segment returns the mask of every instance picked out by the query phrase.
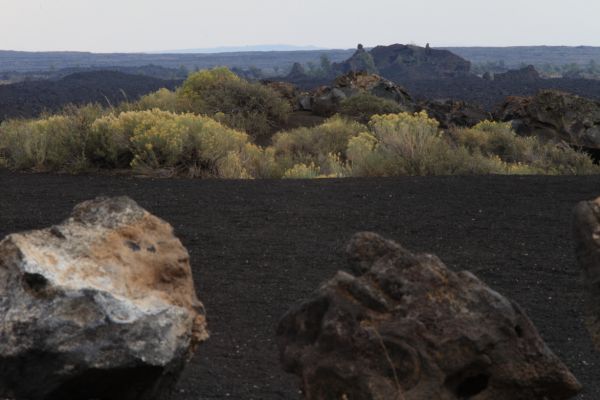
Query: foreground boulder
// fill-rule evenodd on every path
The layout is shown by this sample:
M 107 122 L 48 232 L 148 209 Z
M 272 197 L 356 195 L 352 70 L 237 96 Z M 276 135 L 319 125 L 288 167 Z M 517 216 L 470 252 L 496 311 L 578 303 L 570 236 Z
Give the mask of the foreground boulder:
M 567 93 L 553 90 L 545 90 L 532 97 L 508 97 L 496 112 L 496 118 L 502 121 L 511 121 L 517 132 L 523 135 L 536 135 L 553 141 L 563 141 L 574 146 L 590 149 L 600 149 L 600 103 L 595 101 Z
M 398 244 L 371 233 L 362 233 L 354 236 L 347 249 L 350 264 L 356 276 L 342 271 L 323 284 L 310 299 L 292 308 L 281 320 L 277 332 L 284 369 L 300 376 L 305 399 L 392 399 L 415 400 L 429 399 L 444 400 L 474 399 L 481 400 L 554 400 L 569 399 L 581 389 L 577 380 L 545 344 L 530 320 L 518 306 L 492 290 L 469 272 L 452 273 L 435 255 L 413 254 Z
M 174 235 L 170 225 L 145 211 L 129 198 L 102 198 L 82 203 L 75 207 L 70 218 L 59 225 L 46 229 L 10 235 L 0 242 L 0 383 L 0 398 L 29 399 L 100 399 L 104 400 L 155 399 L 168 395 L 183 367 L 199 343 L 208 337 L 203 307 L 195 293 L 187 251 Z
M 591 336 L 597 349 L 600 351 L 600 197 L 594 201 L 581 202 L 575 209 L 574 216 L 574 230 L 576 246 L 576 253 L 578 261 L 582 270 L 583 281 L 587 292 L 586 317 L 586 323 Z

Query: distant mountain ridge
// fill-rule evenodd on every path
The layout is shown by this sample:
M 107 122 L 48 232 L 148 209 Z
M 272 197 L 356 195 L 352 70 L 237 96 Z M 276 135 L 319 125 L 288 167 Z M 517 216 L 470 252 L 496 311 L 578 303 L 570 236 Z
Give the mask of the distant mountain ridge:
M 505 63 L 508 68 L 512 68 L 519 67 L 525 64 L 539 65 L 549 63 L 547 64 L 561 65 L 574 63 L 579 64 L 586 64 L 593 60 L 600 63 L 600 47 L 586 46 L 512 46 L 508 47 L 440 47 L 438 48 L 448 50 L 476 64 L 501 61 Z
M 225 47 L 209 49 L 186 50 L 191 51 L 209 50 L 213 53 L 186 53 L 184 49 L 179 53 L 97 53 L 75 52 L 25 52 L 0 50 L 0 73 L 9 71 L 24 72 L 55 70 L 66 68 L 107 67 L 138 67 L 151 64 L 162 67 L 176 69 L 183 66 L 190 70 L 218 66 L 243 68 L 256 67 L 262 69 L 282 69 L 289 68 L 296 62 L 305 65 L 309 63 L 319 64 L 321 56 L 326 55 L 332 63 L 342 63 L 354 54 L 355 49 L 303 50 L 296 46 L 291 50 L 282 50 L 288 45 L 267 45 L 251 47 Z M 541 65 L 546 63 L 563 64 L 575 63 L 586 64 L 593 60 L 600 64 L 600 47 L 529 46 L 515 47 L 437 47 L 433 45 L 432 50 L 448 50 L 474 64 L 503 60 L 508 68 L 516 68 L 524 64 Z M 276 46 L 284 46 L 277 50 Z
M 75 52 L 24 52 L 0 50 L 0 72 L 24 72 L 47 71 L 53 69 L 98 67 L 138 67 L 151 64 L 157 66 L 168 68 L 179 68 L 183 66 L 189 70 L 209 68 L 217 66 L 244 68 L 254 67 L 262 69 L 285 68 L 291 67 L 294 62 L 307 63 L 318 63 L 322 55 L 326 55 L 332 62 L 342 61 L 353 55 L 354 49 L 347 50 L 316 50 L 237 52 L 216 53 L 212 54 L 198 53 L 165 54 L 161 53 L 97 53 Z
M 226 53 L 249 52 L 261 52 L 284 51 L 303 51 L 326 50 L 326 48 L 310 45 L 303 46 L 282 44 L 270 45 L 265 45 L 232 46 L 224 46 L 208 48 L 182 49 L 162 51 L 154 51 L 149 54 L 213 54 Z

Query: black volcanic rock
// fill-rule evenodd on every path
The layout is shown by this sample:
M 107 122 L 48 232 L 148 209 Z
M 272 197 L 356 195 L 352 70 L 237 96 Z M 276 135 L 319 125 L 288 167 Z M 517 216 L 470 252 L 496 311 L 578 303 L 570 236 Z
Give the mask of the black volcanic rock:
M 377 74 L 378 70 L 370 53 L 365 50 L 363 46 L 359 44 L 356 51 L 352 57 L 345 61 L 340 63 L 336 63 L 332 65 L 332 69 L 335 73 L 340 74 L 346 74 L 352 72 L 366 72 L 372 74 Z
M 398 85 L 378 75 L 364 72 L 351 72 L 337 78 L 331 86 L 324 86 L 320 87 L 308 95 L 308 99 L 304 98 L 300 98 L 300 103 L 305 103 L 301 108 L 307 111 L 313 111 L 316 115 L 327 116 L 332 115 L 339 111 L 339 107 L 344 100 L 351 98 L 360 94 L 368 94 L 392 101 L 400 105 L 403 110 L 411 112 L 415 110 L 415 105 L 409 93 Z
M 514 81 L 527 82 L 536 81 L 541 79 L 539 72 L 535 68 L 534 66 L 530 65 L 521 69 L 514 70 L 510 70 L 504 73 L 494 74 L 494 80 L 499 81 Z
M 545 90 L 532 97 L 509 97 L 496 112 L 496 118 L 503 121 L 512 121 L 518 133 L 525 135 L 537 135 L 552 140 L 558 141 L 562 140 L 571 145 L 591 149 L 600 149 L 600 102 L 567 93 L 554 90 Z
M 518 305 L 490 288 L 469 271 L 452 272 L 434 255 L 413 253 L 400 245 L 373 233 L 363 232 L 354 236 L 347 247 L 349 266 L 353 273 L 341 271 L 324 283 L 307 299 L 293 306 L 281 319 L 277 331 L 281 360 L 285 370 L 300 377 L 301 387 L 305 399 L 316 400 L 347 399 L 396 400 L 564 400 L 572 398 L 581 390 L 581 386 L 565 365 L 546 345 L 532 322 Z
M 492 113 L 487 112 L 478 106 L 474 104 L 467 103 L 463 101 L 445 100 L 429 100 L 421 103 L 418 108 L 427 112 L 429 116 L 435 119 L 439 122 L 441 128 L 446 129 L 453 126 L 467 127 L 471 127 L 485 120 L 493 120 Z
M 434 77 L 445 78 L 469 75 L 471 66 L 470 62 L 449 51 L 433 49 L 429 47 L 425 48 L 411 45 L 406 45 L 396 44 L 389 46 L 378 46 L 372 49 L 370 53 L 374 61 L 382 76 L 392 80 L 395 80 L 402 77 L 426 77 L 430 78 Z
M 53 112 L 58 111 L 68 104 L 76 104 L 99 103 L 103 105 L 116 105 L 125 100 L 133 101 L 144 95 L 162 88 L 174 89 L 181 81 L 159 79 L 146 76 L 132 75 L 114 71 L 93 71 L 95 72 L 76 73 L 55 81 L 46 80 L 36 81 L 27 81 L 6 85 L 0 85 L 0 121 L 9 118 L 28 118 L 35 117 L 46 111 Z

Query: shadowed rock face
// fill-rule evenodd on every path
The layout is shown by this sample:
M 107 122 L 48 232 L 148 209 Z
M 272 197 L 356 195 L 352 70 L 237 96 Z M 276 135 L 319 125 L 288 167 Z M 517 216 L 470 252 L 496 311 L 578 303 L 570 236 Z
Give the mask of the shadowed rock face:
M 596 347 L 600 352 L 600 197 L 594 201 L 588 201 L 579 203 L 576 207 L 574 213 L 574 231 L 576 247 L 576 253 L 582 272 L 583 282 L 587 290 L 586 322 L 588 329 Z
M 441 50 L 410 45 L 395 44 L 388 46 L 378 46 L 372 49 L 370 53 L 379 72 L 384 76 L 394 81 L 400 79 L 423 77 L 431 78 L 436 77 L 451 77 L 464 76 L 469 74 L 471 65 L 470 62 L 455 54 L 446 50 Z
M 508 97 L 495 113 L 498 120 L 505 121 L 512 121 L 518 133 L 525 135 L 536 135 L 557 141 L 562 140 L 571 145 L 592 149 L 600 149 L 600 103 L 595 101 L 567 93 L 553 90 L 545 90 L 532 97 Z
M 497 81 L 516 81 L 525 83 L 528 82 L 535 82 L 541 79 L 539 72 L 535 68 L 534 66 L 530 65 L 523 68 L 514 70 L 510 70 L 504 73 L 499 73 L 494 75 L 493 79 Z
M 581 389 L 579 383 L 563 364 L 544 343 L 533 324 L 518 306 L 489 288 L 469 272 L 453 273 L 436 256 L 425 254 L 414 254 L 398 244 L 371 233 L 360 233 L 353 238 L 347 248 L 350 267 L 356 275 L 341 272 L 321 286 L 311 298 L 293 307 L 281 320 L 277 331 L 283 365 L 286 370 L 299 376 L 306 399 L 350 399 L 457 400 L 461 399 L 496 400 L 569 399 Z
M 429 116 L 437 120 L 440 124 L 441 128 L 446 129 L 454 126 L 467 127 L 471 127 L 485 120 L 492 120 L 491 114 L 485 111 L 478 106 L 461 101 L 446 100 L 444 101 L 440 100 L 438 101 L 426 101 L 419 104 L 419 108 L 427 112 Z
M 35 400 L 42 399 L 155 399 L 169 394 L 183 367 L 199 343 L 208 337 L 203 307 L 195 293 L 187 251 L 174 235 L 170 225 L 145 211 L 128 197 L 111 199 L 100 198 L 77 205 L 70 218 L 61 224 L 47 229 L 10 235 L 0 242 L 0 385 L 0 397 Z

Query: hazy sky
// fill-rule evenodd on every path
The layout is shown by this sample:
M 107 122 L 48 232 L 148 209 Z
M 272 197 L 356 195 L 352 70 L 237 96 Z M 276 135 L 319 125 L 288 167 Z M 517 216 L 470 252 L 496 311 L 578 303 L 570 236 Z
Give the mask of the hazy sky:
M 413 43 L 423 45 L 428 41 L 434 46 L 579 45 L 600 45 L 600 1 L 594 0 L 356 0 L 75 0 L 0 0 L 0 49 L 25 50 L 79 50 L 103 52 L 124 51 L 148 51 L 265 44 L 313 45 L 330 48 L 350 48 L 360 42 L 367 46 L 396 43 Z

